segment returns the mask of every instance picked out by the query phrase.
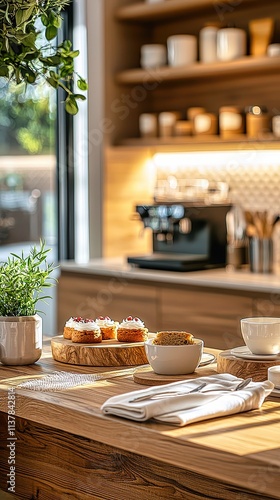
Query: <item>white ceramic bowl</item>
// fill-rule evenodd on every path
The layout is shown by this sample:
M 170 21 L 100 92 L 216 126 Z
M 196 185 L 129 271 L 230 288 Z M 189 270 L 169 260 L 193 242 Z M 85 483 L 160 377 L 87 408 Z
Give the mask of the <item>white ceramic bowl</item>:
M 244 341 L 250 351 L 254 354 L 264 354 L 262 355 L 276 354 L 280 353 L 280 318 L 274 317 L 253 317 L 251 318 L 245 318 L 241 319 L 241 330 Z
M 148 360 L 155 373 L 163 375 L 183 375 L 193 373 L 200 363 L 203 352 L 203 348 L 204 344 L 202 339 L 194 339 L 194 344 L 178 345 L 180 346 L 156 345 L 152 344 L 152 339 L 145 342 L 145 349 Z

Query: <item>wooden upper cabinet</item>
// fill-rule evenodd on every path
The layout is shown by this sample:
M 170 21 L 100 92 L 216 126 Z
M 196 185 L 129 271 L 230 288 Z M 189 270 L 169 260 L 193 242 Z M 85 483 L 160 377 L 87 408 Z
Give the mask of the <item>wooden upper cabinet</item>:
M 144 1 L 140 2 L 134 3 L 119 8 L 116 13 L 116 18 L 121 21 L 146 22 L 160 22 L 169 19 L 181 17 L 183 15 L 193 15 L 202 13 L 205 15 L 214 11 L 218 16 L 233 11 L 238 7 L 243 9 L 248 7 L 253 8 L 262 3 L 262 0 L 225 0 L 221 1 L 205 0 L 167 0 L 157 3 L 149 3 Z M 271 2 L 276 4 L 278 0 Z
M 280 20 L 279 0 L 221 0 L 166 0 L 155 3 L 133 0 L 114 0 L 113 4 L 109 1 L 107 5 L 107 36 L 111 50 L 107 50 L 106 64 L 110 92 L 107 94 L 108 114 L 115 128 L 111 136 L 111 145 L 136 146 L 163 146 L 167 144 L 174 146 L 184 145 L 197 148 L 201 144 L 213 142 L 216 149 L 223 148 L 223 144 L 234 144 L 237 140 L 224 140 L 217 136 L 206 138 L 173 137 L 163 140 L 142 140 L 139 133 L 138 120 L 141 113 L 159 113 L 163 111 L 180 111 L 184 120 L 188 108 L 194 106 L 202 106 L 209 112 L 218 114 L 220 106 L 238 106 L 242 108 L 253 105 L 264 105 L 271 111 L 279 108 L 280 57 L 254 57 L 250 55 L 249 20 L 270 17 L 274 19 L 275 27 L 272 43 L 280 42 L 279 34 Z M 247 57 L 225 62 L 218 62 L 205 64 L 198 62 L 187 66 L 177 67 L 164 66 L 153 70 L 146 70 L 140 67 L 140 51 L 142 45 L 150 43 L 166 44 L 168 36 L 179 34 L 193 34 L 199 39 L 199 33 L 206 23 L 218 23 L 222 26 L 235 26 L 247 31 Z M 260 142 L 266 148 L 279 148 L 279 141 L 271 133 L 254 140 L 248 140 L 246 135 L 240 136 L 240 143 L 247 143 L 254 149 Z M 128 115 L 130 120 L 123 120 Z

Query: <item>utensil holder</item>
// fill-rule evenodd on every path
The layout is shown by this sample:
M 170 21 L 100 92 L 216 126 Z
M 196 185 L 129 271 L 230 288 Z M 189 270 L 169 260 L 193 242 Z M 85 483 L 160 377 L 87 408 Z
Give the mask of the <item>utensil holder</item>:
M 271 238 L 258 238 L 254 237 L 250 238 L 249 245 L 249 257 L 250 271 L 257 273 L 271 273 L 273 269 L 273 242 Z

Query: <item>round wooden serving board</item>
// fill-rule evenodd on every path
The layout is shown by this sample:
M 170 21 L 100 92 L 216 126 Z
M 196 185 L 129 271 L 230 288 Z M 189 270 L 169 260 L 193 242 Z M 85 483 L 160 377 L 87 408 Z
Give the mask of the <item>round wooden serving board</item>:
M 136 343 L 126 343 L 115 340 L 105 340 L 97 344 L 90 344 L 74 343 L 70 340 L 64 339 L 64 336 L 56 336 L 51 339 L 51 343 L 52 355 L 55 360 L 60 362 L 77 365 L 100 366 L 130 366 L 147 364 L 148 362 L 145 351 L 144 343 L 140 342 Z
M 279 365 L 280 363 L 279 359 L 267 361 L 263 360 L 256 360 L 239 358 L 233 355 L 230 350 L 220 352 L 217 357 L 217 373 L 229 373 L 238 377 L 245 378 L 252 377 L 253 381 L 262 381 L 267 380 L 267 373 L 268 367 Z

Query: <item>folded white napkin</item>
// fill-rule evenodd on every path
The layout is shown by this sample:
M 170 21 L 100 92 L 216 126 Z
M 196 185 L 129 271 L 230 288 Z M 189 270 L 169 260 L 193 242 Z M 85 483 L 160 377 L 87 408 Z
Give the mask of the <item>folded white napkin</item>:
M 270 381 L 260 382 L 252 382 L 242 390 L 232 391 L 243 379 L 227 374 L 215 375 L 177 382 L 165 385 L 150 387 L 146 389 L 127 393 L 109 398 L 101 407 L 102 412 L 106 415 L 110 414 L 138 421 L 145 421 L 152 418 L 158 421 L 180 426 L 199 421 L 260 408 L 264 400 L 275 387 Z M 177 390 L 183 393 L 200 386 L 204 381 L 207 385 L 199 392 L 175 396 L 170 395 L 160 399 L 151 399 L 143 401 L 132 401 L 138 397 L 152 394 L 158 391 L 165 392 Z

